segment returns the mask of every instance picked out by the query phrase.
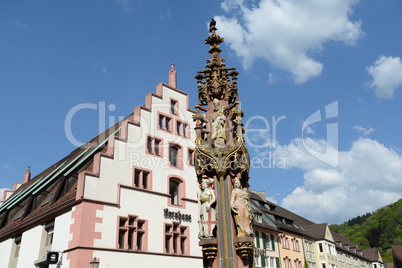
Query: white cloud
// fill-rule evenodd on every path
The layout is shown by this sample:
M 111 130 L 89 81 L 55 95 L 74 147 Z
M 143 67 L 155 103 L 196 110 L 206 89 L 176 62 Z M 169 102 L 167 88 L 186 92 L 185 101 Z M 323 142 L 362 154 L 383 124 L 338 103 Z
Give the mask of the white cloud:
M 315 140 L 307 137 L 303 139 L 299 138 L 294 139 L 290 144 L 286 145 L 279 145 L 276 147 L 275 154 L 279 157 L 285 159 L 286 164 L 286 168 L 298 168 L 307 171 L 312 170 L 316 168 L 324 168 L 328 167 L 326 160 L 335 158 L 339 157 L 338 151 L 324 140 L 323 139 Z M 322 156 L 322 159 L 320 159 L 315 156 L 310 154 L 308 150 L 317 152 L 316 156 Z
M 111 0 L 115 3 L 125 12 L 132 12 L 138 8 L 138 7 L 142 6 L 142 0 Z
M 374 133 L 374 128 L 369 127 L 368 129 L 362 127 L 358 125 L 356 125 L 352 128 L 355 130 L 360 134 L 364 136 L 366 136 L 372 133 L 373 131 Z
M 160 13 L 160 21 L 162 22 L 171 17 L 171 12 L 170 8 L 166 8 L 168 9 L 163 13 Z
M 247 1 L 239 0 L 225 0 L 220 7 L 229 15 L 215 17 L 219 29 L 229 45 L 243 61 L 243 68 L 249 69 L 256 59 L 263 59 L 274 67 L 290 73 L 296 83 L 303 83 L 322 72 L 324 65 L 311 56 L 321 51 L 325 42 L 332 41 L 340 41 L 350 45 L 354 44 L 363 34 L 360 21 L 353 22 L 349 19 L 353 6 L 358 2 L 354 0 L 329 1 L 315 0 L 306 1 L 290 0 L 260 0 L 256 6 Z
M 9 163 L 5 163 L 1 165 L 2 168 L 7 169 L 11 166 Z
M 105 74 L 109 73 L 108 68 L 107 70 L 106 66 L 101 63 L 97 63 L 94 67 L 95 69 L 100 71 Z
M 402 86 L 402 60 L 398 57 L 390 57 L 380 56 L 378 60 L 376 61 L 370 66 L 366 68 L 367 72 L 372 76 L 373 81 L 368 85 L 375 90 L 374 91 L 377 98 L 384 99 L 392 99 L 397 88 Z
M 27 29 L 30 27 L 22 21 L 23 20 L 17 19 L 15 21 L 15 26 L 18 28 Z
M 270 131 L 261 129 L 262 130 L 256 130 L 255 132 L 251 132 L 251 130 L 245 137 L 245 139 L 249 147 L 256 149 L 265 148 L 273 147 L 273 145 L 271 139 Z
M 275 197 L 273 196 L 267 196 L 266 199 L 271 202 L 277 204 L 278 203 Z
M 294 212 L 317 222 L 340 223 L 356 216 L 369 212 L 396 201 L 402 197 L 402 156 L 394 150 L 386 147 L 375 140 L 362 138 L 353 143 L 349 151 L 339 151 L 339 165 L 335 168 L 331 167 L 315 158 L 307 152 L 299 138 L 284 146 L 278 146 L 276 153 L 279 157 L 285 158 L 287 168 L 298 168 L 304 170 L 304 184 L 296 189 L 282 200 L 281 205 Z M 314 141 L 319 145 L 323 141 Z M 310 143 L 315 142 L 311 139 Z
M 274 74 L 270 72 L 268 75 L 268 84 L 274 84 L 277 80 L 277 76 Z
M 265 153 L 266 148 L 274 147 L 276 142 L 276 136 L 272 137 L 271 135 L 274 131 L 272 128 L 276 127 L 276 124 L 286 118 L 282 117 L 276 118 L 272 118 L 273 122 L 271 124 L 268 119 L 262 116 L 253 116 L 245 123 L 245 127 L 247 130 L 245 134 L 245 139 L 247 146 L 257 150 L 259 149 L 263 149 Z
M 305 130 L 306 134 L 314 134 L 315 132 L 311 126 L 307 126 L 306 128 L 305 126 L 304 132 Z

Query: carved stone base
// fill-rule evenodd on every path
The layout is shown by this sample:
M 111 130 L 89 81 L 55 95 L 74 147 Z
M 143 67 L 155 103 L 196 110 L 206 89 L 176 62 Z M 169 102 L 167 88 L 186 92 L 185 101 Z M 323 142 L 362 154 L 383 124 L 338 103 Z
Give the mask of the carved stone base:
M 248 256 L 252 253 L 253 247 L 253 238 L 251 237 L 237 237 L 234 242 L 234 246 L 238 255 L 243 259 L 248 258 Z
M 202 248 L 203 253 L 204 257 L 208 259 L 208 260 L 212 260 L 216 258 L 217 256 L 218 249 L 217 246 L 217 240 L 215 239 L 201 239 L 199 242 L 199 246 L 203 247 Z

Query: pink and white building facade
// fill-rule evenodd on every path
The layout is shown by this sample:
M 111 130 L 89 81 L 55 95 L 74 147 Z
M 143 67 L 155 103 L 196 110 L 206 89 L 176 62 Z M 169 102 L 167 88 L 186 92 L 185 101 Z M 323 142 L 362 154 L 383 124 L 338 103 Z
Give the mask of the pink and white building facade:
M 0 207 L 0 267 L 90 267 L 90 263 L 94 261 L 99 262 L 99 267 L 131 267 L 138 265 L 144 267 L 202 267 L 201 249 L 198 245 L 198 204 L 196 195 L 198 185 L 194 169 L 194 153 L 193 112 L 188 106 L 188 94 L 176 89 L 176 71 L 173 65 L 169 71 L 169 84 L 157 84 L 156 93 L 149 93 L 145 99 L 145 105 L 136 107 L 132 114 L 32 179 L 26 176 L 23 184 L 16 185 L 14 191 L 4 193 L 3 201 Z M 49 252 L 59 253 L 56 264 L 49 264 L 46 260 Z

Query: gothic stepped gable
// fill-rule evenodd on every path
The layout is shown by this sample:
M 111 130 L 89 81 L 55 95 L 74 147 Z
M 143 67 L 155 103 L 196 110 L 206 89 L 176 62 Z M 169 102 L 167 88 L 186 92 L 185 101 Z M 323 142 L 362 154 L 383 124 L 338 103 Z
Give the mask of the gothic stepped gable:
M 116 141 L 127 143 L 128 139 L 129 125 L 141 127 L 142 112 L 150 112 L 153 102 L 153 98 L 163 99 L 163 88 L 165 87 L 185 96 L 188 101 L 188 94 L 161 82 L 156 87 L 156 93 L 149 93 L 146 97 L 146 104 L 138 106 L 134 109 L 134 112 L 99 135 L 75 150 L 65 157 L 37 175 L 25 183 L 17 183 L 13 193 L 0 203 L 0 242 L 12 237 L 21 232 L 42 223 L 48 219 L 61 214 L 69 210 L 75 205 L 79 204 L 84 199 L 84 181 L 86 176 L 99 177 L 102 157 L 114 159 Z M 196 113 L 193 110 L 189 109 L 187 104 L 186 110 L 192 113 Z

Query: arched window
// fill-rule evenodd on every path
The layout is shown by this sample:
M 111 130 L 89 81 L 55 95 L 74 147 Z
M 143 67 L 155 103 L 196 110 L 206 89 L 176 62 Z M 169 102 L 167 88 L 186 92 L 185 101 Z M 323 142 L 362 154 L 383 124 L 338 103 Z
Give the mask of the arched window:
M 169 206 L 179 206 L 185 208 L 185 201 L 183 201 L 183 198 L 185 198 L 185 189 L 184 180 L 181 178 L 176 176 L 172 176 L 168 178 L 168 190 L 167 188 L 169 196 L 168 203 Z
M 169 146 L 169 160 L 170 166 L 178 168 L 181 168 L 182 166 L 181 160 L 182 160 L 182 150 L 180 146 L 176 144 L 171 143 Z
M 170 181 L 169 190 L 171 204 L 175 205 L 179 205 L 179 182 L 175 180 L 171 179 Z

